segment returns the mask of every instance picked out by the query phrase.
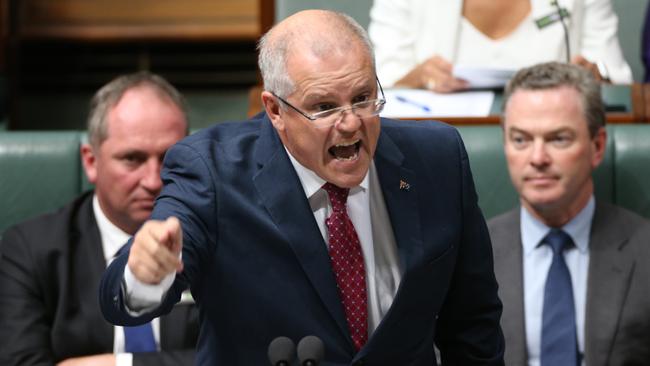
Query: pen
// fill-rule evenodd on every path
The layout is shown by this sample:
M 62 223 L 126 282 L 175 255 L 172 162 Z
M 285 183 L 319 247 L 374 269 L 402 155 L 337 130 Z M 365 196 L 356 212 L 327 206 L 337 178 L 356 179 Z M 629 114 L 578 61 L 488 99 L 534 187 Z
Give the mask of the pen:
M 412 105 L 419 108 L 425 112 L 431 112 L 431 110 L 427 105 L 411 100 L 397 94 L 396 98 L 398 101 L 403 103 Z

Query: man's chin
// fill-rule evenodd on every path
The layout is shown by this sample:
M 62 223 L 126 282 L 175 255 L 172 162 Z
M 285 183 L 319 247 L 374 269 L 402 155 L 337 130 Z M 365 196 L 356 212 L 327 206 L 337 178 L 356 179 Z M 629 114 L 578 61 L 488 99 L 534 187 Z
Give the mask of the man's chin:
M 561 197 L 557 195 L 552 195 L 543 195 L 529 196 L 524 199 L 532 209 L 539 212 L 553 211 L 557 209 L 561 201 Z
M 331 164 L 328 174 L 329 178 L 324 178 L 328 181 L 340 187 L 351 188 L 359 185 L 365 177 L 369 168 L 369 164 L 359 160 L 351 164 Z
M 131 219 L 137 222 L 143 223 L 145 221 L 149 219 L 153 210 L 153 204 L 148 204 L 144 205 L 140 205 L 131 210 L 131 214 L 130 215 Z

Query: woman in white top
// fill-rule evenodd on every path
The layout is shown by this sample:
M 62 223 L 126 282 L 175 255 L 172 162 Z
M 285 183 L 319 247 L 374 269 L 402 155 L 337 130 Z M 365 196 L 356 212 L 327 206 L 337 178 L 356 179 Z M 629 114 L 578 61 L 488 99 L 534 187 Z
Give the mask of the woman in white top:
M 465 88 L 468 83 L 452 76 L 453 64 L 482 67 L 519 68 L 542 62 L 570 60 L 591 70 L 598 79 L 618 83 L 632 83 L 631 69 L 623 57 L 617 36 L 617 18 L 612 9 L 610 0 L 558 0 L 558 5 L 554 5 L 552 0 L 375 0 L 370 15 L 369 35 L 375 46 L 378 75 L 383 84 L 415 88 L 427 88 L 439 92 L 450 92 Z M 568 32 L 570 54 L 568 58 L 563 26 L 559 16 L 558 7 L 563 9 L 562 13 Z

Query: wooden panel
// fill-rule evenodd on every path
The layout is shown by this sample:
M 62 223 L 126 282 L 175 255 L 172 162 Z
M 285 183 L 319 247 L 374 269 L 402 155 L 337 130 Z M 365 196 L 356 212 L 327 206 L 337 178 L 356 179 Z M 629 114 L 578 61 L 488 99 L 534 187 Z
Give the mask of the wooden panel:
M 72 0 L 24 0 L 19 2 L 17 32 L 21 38 L 48 38 L 78 40 L 123 40 L 162 39 L 167 40 L 180 39 L 213 40 L 234 39 L 257 39 L 262 33 L 262 13 L 260 9 L 262 0 Z
M 7 51 L 9 35 L 9 17 L 8 0 L 0 0 L 0 72 L 2 72 L 6 69 L 7 57 Z

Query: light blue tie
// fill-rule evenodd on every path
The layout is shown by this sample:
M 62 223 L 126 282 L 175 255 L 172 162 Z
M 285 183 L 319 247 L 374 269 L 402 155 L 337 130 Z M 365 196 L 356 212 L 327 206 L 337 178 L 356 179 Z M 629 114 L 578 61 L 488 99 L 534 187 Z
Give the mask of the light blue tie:
M 553 258 L 545 286 L 542 323 L 541 366 L 577 366 L 579 361 L 577 341 L 576 322 L 573 293 L 570 273 L 564 259 L 563 252 L 566 248 L 573 246 L 573 242 L 570 236 L 562 230 L 552 229 L 542 241 L 552 248 Z
M 151 322 L 139 326 L 129 327 L 123 327 L 125 338 L 125 352 L 130 353 L 153 352 L 157 351 L 156 345 Z

